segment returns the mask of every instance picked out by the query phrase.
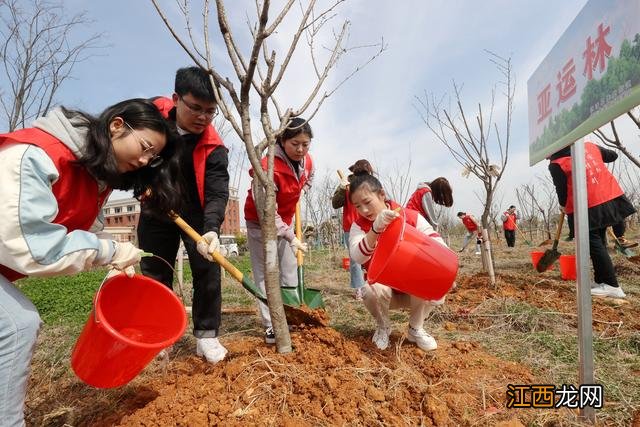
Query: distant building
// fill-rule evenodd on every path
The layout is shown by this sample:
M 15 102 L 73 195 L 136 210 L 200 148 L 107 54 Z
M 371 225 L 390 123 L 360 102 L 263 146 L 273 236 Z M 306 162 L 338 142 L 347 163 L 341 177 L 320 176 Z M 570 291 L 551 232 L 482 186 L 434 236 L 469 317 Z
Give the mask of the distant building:
M 240 234 L 240 207 L 237 189 L 231 188 L 229 190 L 229 197 L 225 212 L 225 218 L 221 226 L 220 235 L 235 235 Z
M 110 233 L 116 241 L 137 243 L 137 226 L 140 213 L 140 204 L 138 200 L 133 198 L 109 201 L 103 206 L 104 222 L 104 231 Z
M 140 202 L 134 198 L 124 199 L 109 201 L 103 206 L 103 213 L 105 218 L 104 227 L 104 231 L 110 233 L 116 241 L 125 242 L 130 241 L 137 245 L 137 226 L 140 214 Z M 237 194 L 237 190 L 230 188 L 230 194 L 227 206 L 225 212 L 225 218 L 219 234 L 224 235 L 235 235 L 240 234 L 240 215 L 239 200 Z

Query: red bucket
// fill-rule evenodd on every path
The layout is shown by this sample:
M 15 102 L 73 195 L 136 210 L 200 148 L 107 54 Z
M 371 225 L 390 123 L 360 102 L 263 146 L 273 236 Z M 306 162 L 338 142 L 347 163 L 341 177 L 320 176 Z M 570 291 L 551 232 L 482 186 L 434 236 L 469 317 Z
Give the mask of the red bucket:
M 187 319 L 184 307 L 181 302 L 171 290 L 162 284 L 150 278 L 140 275 L 130 278 L 123 274 L 119 274 L 104 281 L 94 299 L 94 307 L 72 351 L 71 365 L 76 375 L 84 382 L 97 388 L 110 388 L 122 386 L 131 380 L 163 349 L 175 343 L 182 335 L 186 329 Z
M 346 257 L 342 258 L 342 268 L 345 270 L 349 270 L 350 266 L 350 258 Z
M 402 218 L 393 221 L 379 237 L 376 249 L 372 257 L 367 274 L 368 283 L 380 283 L 405 293 L 429 300 L 436 300 L 441 298 L 452 288 L 458 269 L 458 258 L 456 254 L 444 245 L 408 224 Z
M 530 254 L 532 262 L 534 269 L 536 269 L 539 261 L 543 256 L 545 252 L 537 251 L 531 251 Z M 545 271 L 552 270 L 554 266 L 553 262 Z
M 561 255 L 559 259 L 561 278 L 564 280 L 576 280 L 577 276 L 575 255 Z

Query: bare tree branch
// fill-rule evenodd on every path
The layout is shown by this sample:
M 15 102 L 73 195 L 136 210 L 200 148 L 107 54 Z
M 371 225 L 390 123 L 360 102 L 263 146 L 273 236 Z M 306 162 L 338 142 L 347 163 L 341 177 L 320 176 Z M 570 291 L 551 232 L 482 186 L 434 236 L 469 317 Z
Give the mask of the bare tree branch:
M 94 34 L 75 41 L 76 34 L 92 23 L 83 12 L 70 16 L 65 10 L 62 3 L 40 0 L 23 1 L 9 0 L 0 2 L 0 62 L 5 79 L 0 85 L 0 102 L 9 132 L 25 125 L 28 121 L 46 112 L 55 102 L 56 93 L 64 82 L 70 77 L 75 65 L 91 57 L 97 49 L 102 47 L 99 42 L 103 34 Z
M 453 86 L 457 116 L 453 116 L 450 109 L 442 108 L 442 98 L 438 101 L 433 94 L 425 94 L 422 98 L 416 97 L 417 105 L 414 105 L 427 127 L 440 143 L 447 148 L 455 160 L 464 167 L 465 173 L 472 174 L 481 182 L 484 188 L 484 209 L 481 220 L 484 227 L 488 226 L 493 196 L 508 162 L 508 154 L 510 139 L 510 130 L 513 111 L 513 100 L 515 93 L 514 83 L 510 58 L 503 58 L 488 51 L 490 56 L 489 60 L 496 66 L 505 79 L 503 83 L 505 87 L 504 97 L 506 102 L 505 121 L 504 128 L 505 134 L 503 138 L 499 131 L 497 123 L 493 123 L 493 117 L 496 99 L 494 89 L 492 89 L 488 120 L 486 120 L 482 105 L 478 104 L 474 130 L 471 126 L 462 103 L 462 87 L 453 82 Z M 490 138 L 490 130 L 495 127 L 496 136 L 495 145 Z M 499 162 L 492 161 L 493 152 L 497 152 L 500 158 Z M 450 142 L 451 137 L 455 142 Z

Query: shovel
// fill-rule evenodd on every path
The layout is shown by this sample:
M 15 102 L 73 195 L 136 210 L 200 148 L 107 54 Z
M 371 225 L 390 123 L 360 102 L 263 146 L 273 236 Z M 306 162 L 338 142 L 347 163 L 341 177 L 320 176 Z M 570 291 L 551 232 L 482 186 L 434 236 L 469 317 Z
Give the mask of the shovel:
M 286 294 L 288 299 L 296 299 L 300 303 L 297 305 L 305 305 L 311 309 L 323 308 L 324 304 L 320 290 L 316 289 L 306 288 L 304 284 L 304 277 L 303 256 L 302 251 L 298 250 L 296 257 L 297 259 L 297 275 L 298 283 L 296 288 L 289 288 L 291 287 L 282 288 L 283 300 Z M 300 212 L 300 204 L 299 201 L 296 205 L 295 221 L 296 237 L 302 242 L 302 236 Z
M 267 302 L 265 295 L 239 270 L 233 265 L 218 251 L 213 251 L 211 255 L 215 261 L 220 265 L 238 281 L 249 292 L 255 297 L 266 304 Z M 196 242 L 203 240 L 203 237 L 188 224 L 178 215 L 172 213 L 171 218 L 176 224 L 181 229 L 192 239 Z M 287 304 L 286 300 L 284 303 Z
M 318 308 L 325 307 L 318 290 L 301 290 L 302 297 L 298 296 L 297 288 L 281 288 L 281 294 L 288 322 L 291 324 L 304 324 L 325 326 L 329 323 L 325 311 L 316 311 L 306 310 L 301 305 L 301 301 L 311 308 Z M 228 272 L 250 293 L 255 297 L 267 305 L 267 300 L 264 294 L 239 270 L 233 265 L 221 254 L 217 250 L 210 253 L 214 260 Z M 191 238 L 196 242 L 203 240 L 203 237 L 184 221 L 181 217 L 174 213 L 171 213 L 172 220 Z
M 616 250 L 625 256 L 625 257 L 630 258 L 635 256 L 635 253 L 629 249 L 623 246 L 615 235 L 611 228 L 607 228 L 607 232 L 609 233 L 610 237 L 614 239 L 615 245 Z
M 521 236 L 524 240 L 525 244 L 529 246 L 532 246 L 531 242 L 527 240 L 526 236 L 522 230 L 516 225 L 515 224 L 515 228 L 519 231 Z
M 538 272 L 544 272 L 549 267 L 557 260 L 558 260 L 561 254 L 557 250 L 558 245 L 564 219 L 564 213 L 562 213 L 559 220 L 557 231 L 553 245 L 551 249 L 547 249 L 539 261 L 536 267 Z

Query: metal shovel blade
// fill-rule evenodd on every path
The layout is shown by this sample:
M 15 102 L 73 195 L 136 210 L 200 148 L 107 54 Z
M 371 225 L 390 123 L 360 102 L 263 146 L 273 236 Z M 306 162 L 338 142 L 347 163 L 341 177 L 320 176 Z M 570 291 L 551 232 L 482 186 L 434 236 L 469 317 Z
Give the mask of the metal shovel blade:
M 546 250 L 542 257 L 537 263 L 536 270 L 541 273 L 545 271 L 557 260 L 558 260 L 561 255 L 557 250 L 555 246 L 551 249 Z

